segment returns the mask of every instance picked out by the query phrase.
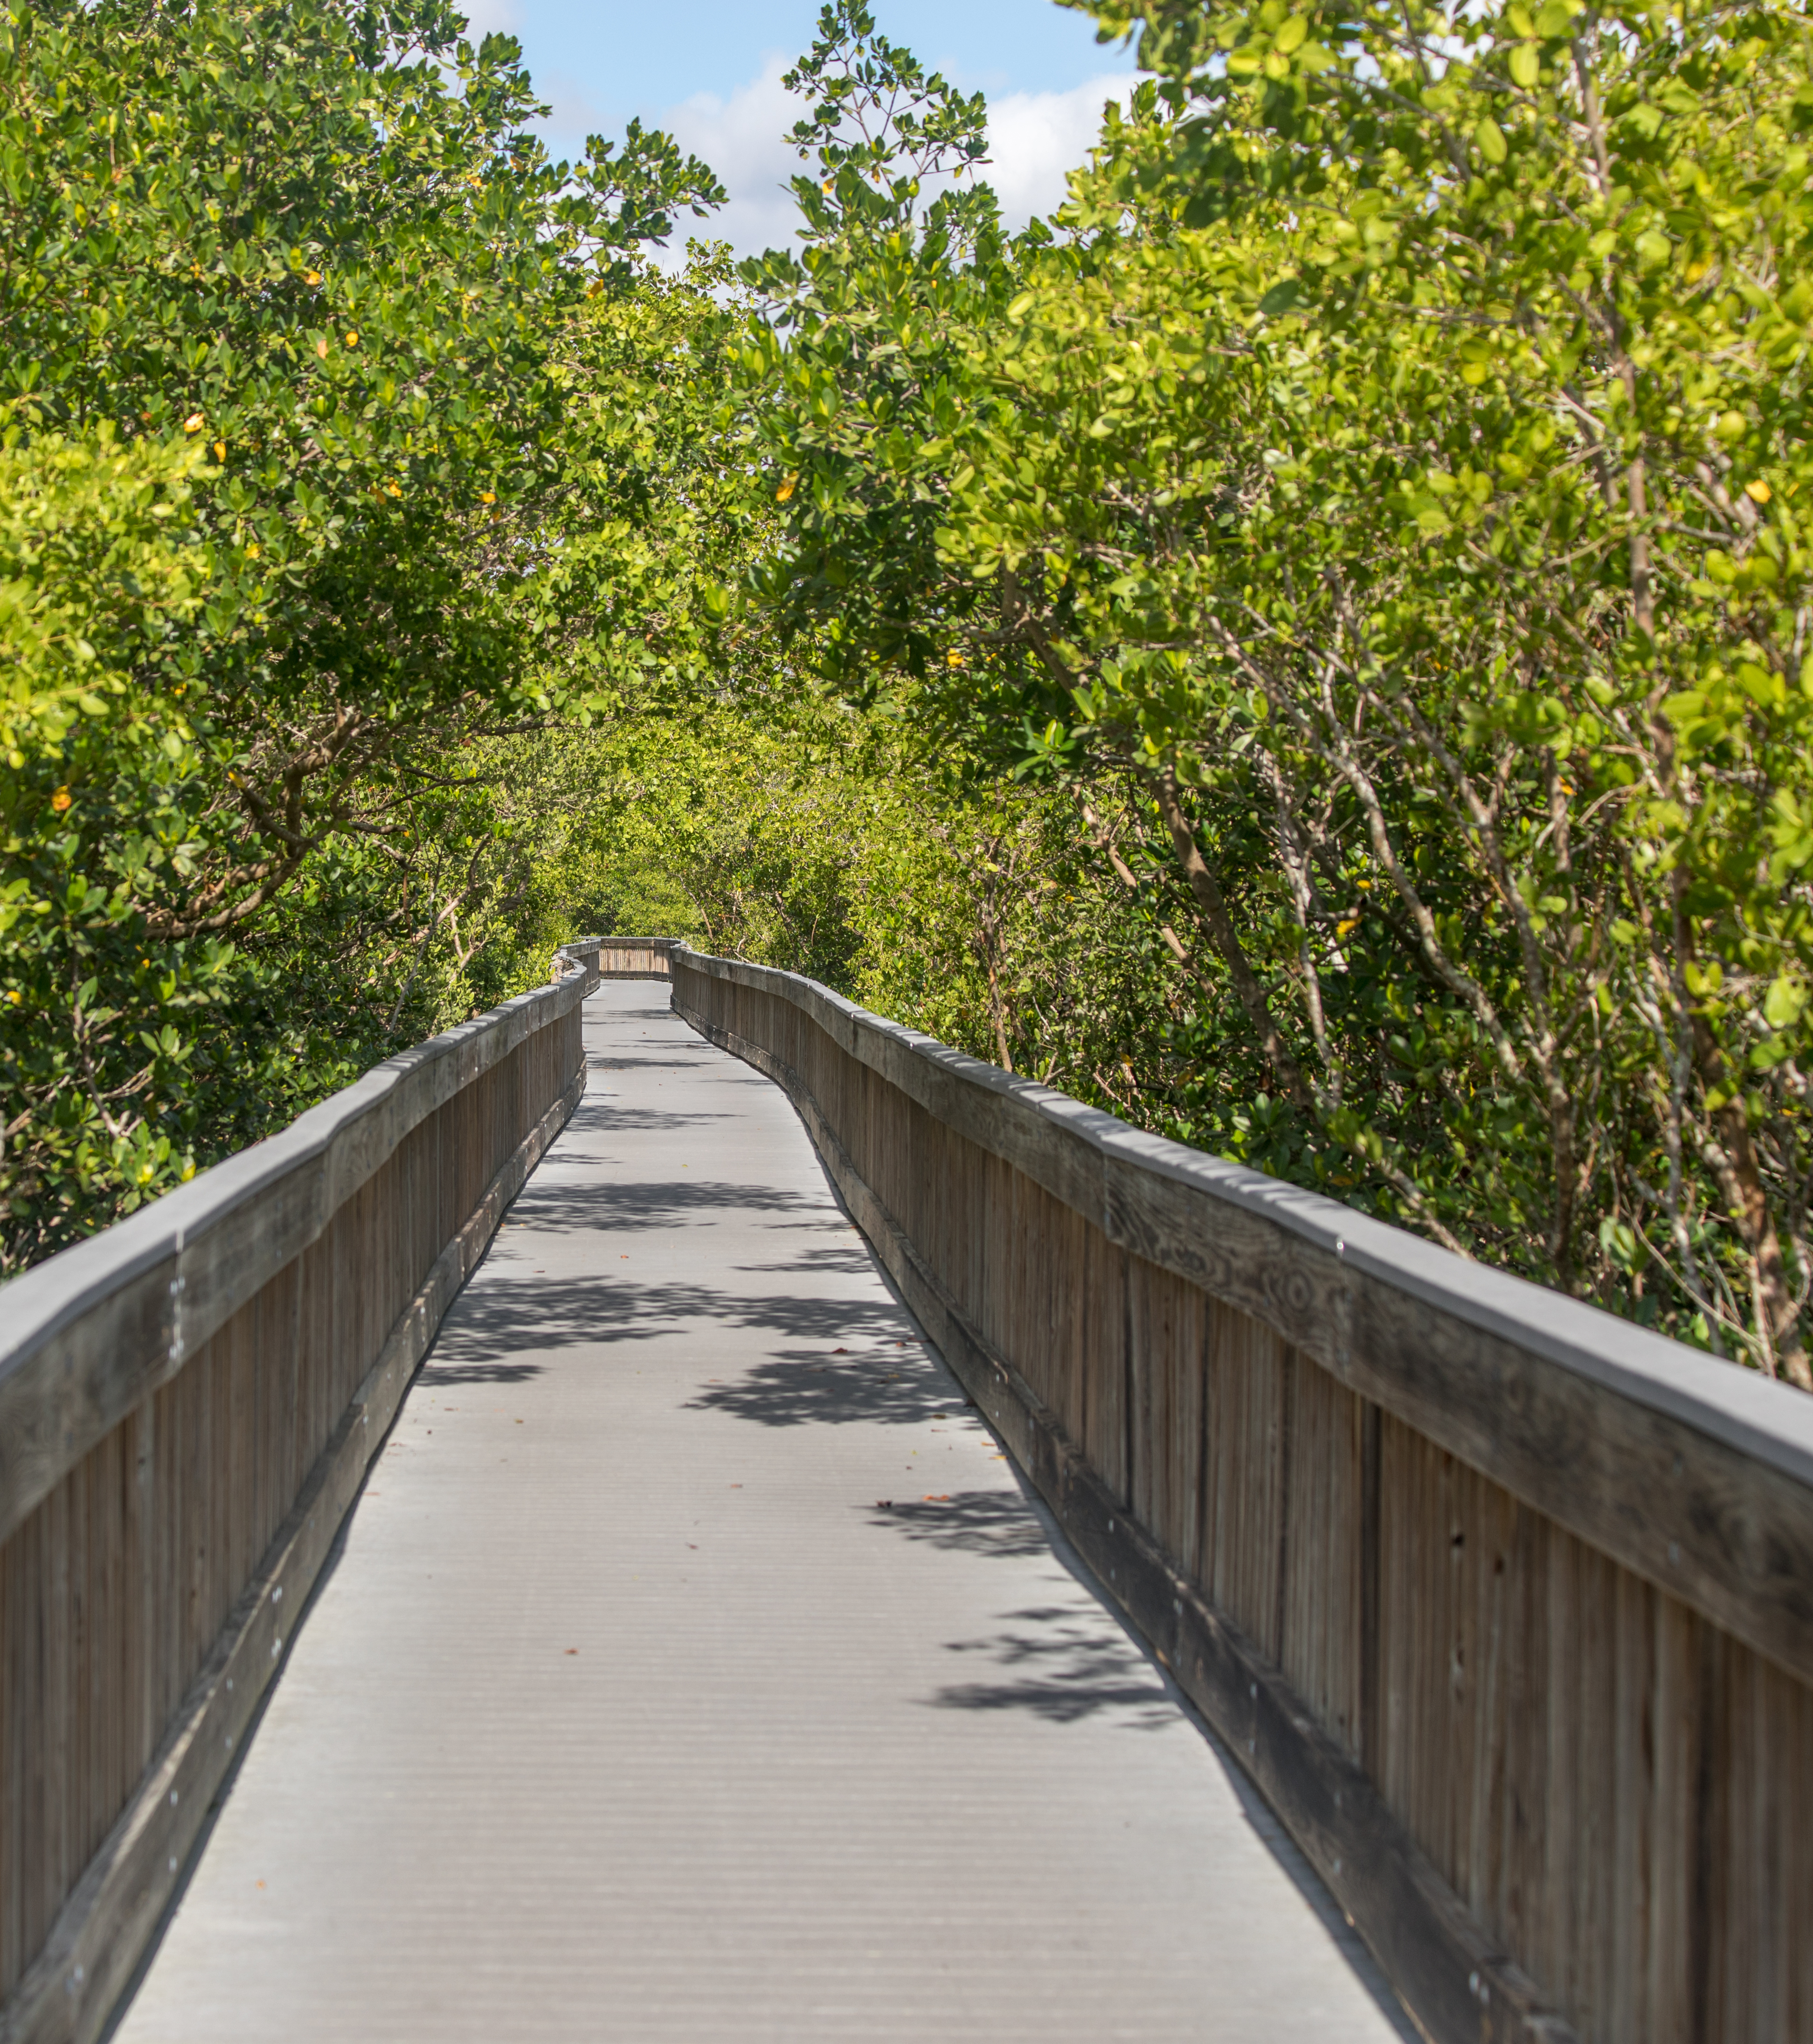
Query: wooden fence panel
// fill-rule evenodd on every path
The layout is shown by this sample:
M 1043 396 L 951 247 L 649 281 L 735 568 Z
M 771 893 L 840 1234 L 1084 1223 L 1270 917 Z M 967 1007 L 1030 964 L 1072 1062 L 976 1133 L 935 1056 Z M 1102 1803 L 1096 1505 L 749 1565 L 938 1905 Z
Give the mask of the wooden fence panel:
M 1316 1365 L 1293 1354 L 1284 1422 L 1284 1470 L 1281 1483 L 1281 1619 L 1278 1662 L 1284 1677 L 1350 1758 L 1360 1758 L 1362 1610 L 1362 1402 Z
M 666 978 L 670 943 L 593 939 L 562 948 L 553 984 L 390 1062 L 276 1137 L 7 1285 L 8 1331 L 0 1349 L 0 2044 L 84 2044 L 99 2033 L 156 1917 L 345 1509 L 436 1326 L 522 1181 L 585 1088 L 581 1001 L 606 971 Z
M 1158 1140 L 856 1009 L 810 981 L 680 949 L 670 959 L 678 1012 L 786 1085 L 883 1262 L 1096 1568 L 1280 1812 L 1439 2044 L 1590 2038 L 1596 2044 L 1770 2044 L 1813 2036 L 1813 1942 L 1801 1923 L 1813 1885 L 1813 1401 L 1250 1172 Z

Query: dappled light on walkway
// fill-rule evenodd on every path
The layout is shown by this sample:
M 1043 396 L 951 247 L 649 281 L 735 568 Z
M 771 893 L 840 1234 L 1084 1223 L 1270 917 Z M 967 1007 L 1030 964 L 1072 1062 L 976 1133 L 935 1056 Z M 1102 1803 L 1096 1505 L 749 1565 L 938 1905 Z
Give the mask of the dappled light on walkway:
M 691 2039 L 1387 2040 L 1411 2034 L 1363 1952 L 1296 1853 L 1091 1583 L 875 1268 L 782 1092 L 670 1015 L 665 986 L 616 982 L 587 1005 L 591 1088 L 449 1315 L 398 1418 L 122 2025 L 120 2044 L 298 2039 Z

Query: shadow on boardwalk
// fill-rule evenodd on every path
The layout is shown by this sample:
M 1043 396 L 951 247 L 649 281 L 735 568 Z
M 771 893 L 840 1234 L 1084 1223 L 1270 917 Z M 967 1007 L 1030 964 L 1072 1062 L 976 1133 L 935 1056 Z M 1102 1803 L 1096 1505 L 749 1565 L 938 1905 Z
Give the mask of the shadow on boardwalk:
M 779 1224 L 824 1230 L 828 1223 L 822 1206 L 788 1189 L 720 1183 L 702 1177 L 669 1180 L 587 1182 L 580 1179 L 544 1181 L 514 1208 L 506 1224 L 573 1232 L 665 1231 L 709 1222 L 720 1213 L 729 1219 L 752 1213 L 799 1216 Z
M 942 1687 L 930 1700 L 939 1708 L 978 1712 L 1025 1711 L 1052 1722 L 1067 1724 L 1108 1712 L 1117 1715 L 1123 1727 L 1156 1732 L 1175 1725 L 1177 1708 L 1173 1692 L 1110 1616 L 1085 1617 L 1070 1607 L 1028 1608 L 1005 1615 L 1008 1629 L 987 1638 L 947 1642 L 950 1653 L 979 1658 L 1008 1672 L 1004 1678 L 983 1678 Z
M 945 1650 L 999 1671 L 941 1687 L 925 1700 L 929 1707 L 989 1713 L 1022 1711 L 1062 1725 L 1114 1713 L 1126 1728 L 1157 1731 L 1175 1723 L 1178 1703 L 1174 1692 L 1110 1609 L 1082 1614 L 1074 1604 L 1027 1607 L 1001 1614 L 1004 1630 L 987 1637 L 947 1641 Z M 896 1530 L 910 1543 L 1019 1563 L 1055 1550 L 1052 1528 L 1024 1493 L 978 1489 L 921 1501 L 878 1502 L 868 1515 L 870 1523 Z M 1070 1572 L 1086 1581 L 1066 1553 L 1054 1555 Z
M 578 1347 L 605 1347 L 667 1338 L 690 1324 L 756 1335 L 761 1357 L 728 1382 L 702 1387 L 688 1408 L 720 1412 L 773 1427 L 877 1421 L 916 1424 L 963 1404 L 917 1343 L 901 1337 L 900 1310 L 885 1297 L 861 1301 L 786 1293 L 741 1296 L 687 1282 L 642 1283 L 626 1276 L 556 1279 L 524 1272 L 467 1293 L 443 1327 L 421 1374 L 428 1385 L 522 1381 L 547 1366 L 535 1358 Z M 839 1248 L 828 1252 L 841 1263 L 864 1254 Z

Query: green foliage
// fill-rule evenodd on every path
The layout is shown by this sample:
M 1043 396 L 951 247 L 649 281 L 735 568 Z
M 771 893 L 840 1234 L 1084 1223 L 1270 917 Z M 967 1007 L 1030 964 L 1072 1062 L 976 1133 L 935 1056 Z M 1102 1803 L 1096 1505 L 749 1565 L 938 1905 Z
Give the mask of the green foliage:
M 575 774 L 574 828 L 546 877 L 568 924 L 603 932 L 678 934 L 704 948 L 808 974 L 874 1010 L 1090 1100 L 1178 1127 L 1173 1105 L 1191 1093 L 1189 1072 L 1165 1033 L 1188 1028 L 1187 986 L 1155 930 L 1142 928 L 1083 853 L 1073 804 L 1058 794 L 965 786 L 922 760 L 891 719 L 801 700 L 786 709 L 732 701 L 599 729 L 562 747 Z
M 152 889 L 190 862 L 182 782 L 194 765 L 193 735 L 181 705 L 209 577 L 195 523 L 196 450 L 181 444 L 121 446 L 106 431 L 88 444 L 50 435 L 0 451 L 0 625 L 10 655 L 0 809 L 6 837 L 6 878 L 0 889 L 0 1074 L 9 1112 L 10 1189 L 28 1207 L 77 1198 L 98 1179 L 116 1184 L 128 1209 L 147 1188 L 194 1168 L 179 1100 L 190 1078 L 190 1013 L 219 997 L 226 960 L 218 943 L 179 943 L 144 955 L 143 920 L 129 905 L 135 889 Z M 154 697 L 136 685 L 147 667 L 166 668 L 170 686 Z M 39 1018 L 60 1011 L 66 1029 L 44 1030 Z
M 1091 0 L 1106 36 L 1137 33 L 1148 74 L 1051 221 L 1004 234 L 984 171 L 985 111 L 838 0 L 796 71 L 801 249 L 730 269 L 714 248 L 663 278 L 635 252 L 719 196 L 710 172 L 638 129 L 572 172 L 541 152 L 513 44 L 471 44 L 434 0 L 377 17 L 314 0 L 169 10 L 107 1 L 5 17 L 0 71 L 0 627 L 13 657 L 1 718 L 0 1052 L 10 1267 L 160 1189 L 397 1044 L 540 978 L 549 945 L 588 926 L 670 932 L 802 971 L 977 1053 L 1810 1385 L 1807 1061 L 1813 1051 L 1813 460 L 1807 451 L 1813 74 L 1802 18 L 1783 5 L 1671 0 L 1656 9 Z
M 566 441 L 576 334 L 604 308 L 645 292 L 636 249 L 720 195 L 706 170 L 633 126 L 622 153 L 597 143 L 577 171 L 551 163 L 526 126 L 539 110 L 509 38 L 463 40 L 460 17 L 433 0 L 373 13 L 321 0 L 169 7 L 106 0 L 0 14 L 0 623 L 12 660 L 3 718 L 0 976 L 5 982 L 2 1269 L 31 1259 L 263 1132 L 473 990 L 459 919 L 511 896 L 509 833 L 459 887 L 426 874 L 424 836 L 471 823 L 471 800 L 446 763 L 554 707 L 543 649 L 563 618 L 557 515 L 574 495 Z M 452 954 L 424 976 L 418 914 L 428 897 L 430 939 Z
M 1269 1168 L 1337 1188 L 1451 1242 L 1813 1382 L 1799 1324 L 1808 1287 L 1803 1031 L 1810 1024 L 1806 541 L 1808 63 L 1801 21 L 1784 7 L 1204 7 L 1096 8 L 1108 35 L 1142 25 L 1141 61 L 1158 75 L 1106 129 L 1054 233 L 949 238 L 870 149 L 894 210 L 868 199 L 819 223 L 802 278 L 770 263 L 744 371 L 773 389 L 758 425 L 791 528 L 753 593 L 793 631 L 824 633 L 824 669 L 855 694 L 894 693 L 967 754 L 1120 804 L 1142 889 L 1185 882 L 1220 1002 L 1196 1040 L 1261 1124 Z M 854 48 L 861 24 L 827 13 L 825 36 Z
M 869 10 L 844 0 L 824 11 L 819 41 L 786 82 L 811 104 L 791 137 L 802 156 L 816 154 L 819 175 L 793 180 L 801 214 L 802 254 L 772 254 L 742 266 L 743 281 L 762 307 L 742 334 L 739 370 L 755 402 L 751 422 L 769 493 L 789 513 L 786 544 L 757 564 L 752 584 L 792 632 L 810 634 L 814 663 L 858 696 L 892 666 L 922 673 L 931 646 L 916 602 L 935 566 L 939 495 L 920 471 L 919 442 L 952 415 L 970 335 L 990 317 L 988 281 L 997 273 L 1001 240 L 992 192 L 963 181 L 921 203 L 928 180 L 964 178 L 982 159 L 985 111 L 875 34 Z
M 562 397 L 561 481 L 541 510 L 542 564 L 521 584 L 515 605 L 532 654 L 538 705 L 560 708 L 581 722 L 720 690 L 732 677 L 767 676 L 766 655 L 731 619 L 730 590 L 766 540 L 772 521 L 761 505 L 751 515 L 738 435 L 723 429 L 731 382 L 716 299 L 732 288 L 727 252 L 721 246 L 692 244 L 687 267 L 676 278 L 644 271 L 632 289 L 592 295 L 563 332 L 554 371 Z

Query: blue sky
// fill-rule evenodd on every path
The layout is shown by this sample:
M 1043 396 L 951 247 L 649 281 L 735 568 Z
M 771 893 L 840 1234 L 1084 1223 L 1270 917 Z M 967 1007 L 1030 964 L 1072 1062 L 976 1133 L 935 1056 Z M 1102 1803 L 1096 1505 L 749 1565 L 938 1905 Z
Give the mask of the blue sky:
M 797 117 L 778 83 L 781 74 L 811 44 L 819 0 L 702 0 L 653 6 L 619 0 L 470 0 L 473 32 L 502 28 L 520 38 L 528 71 L 554 113 L 544 131 L 558 152 L 575 155 L 587 132 L 618 134 L 631 114 L 670 129 L 716 169 L 732 200 L 707 232 L 731 240 L 742 253 L 786 239 L 792 206 L 780 189 L 797 165 L 778 138 Z M 1131 54 L 1097 44 L 1092 19 L 1042 0 L 881 0 L 874 7 L 880 31 L 966 89 L 986 91 L 991 108 L 991 178 L 1013 223 L 1062 202 L 1064 170 L 1083 159 L 1098 123 L 1102 101 L 1133 75 Z

